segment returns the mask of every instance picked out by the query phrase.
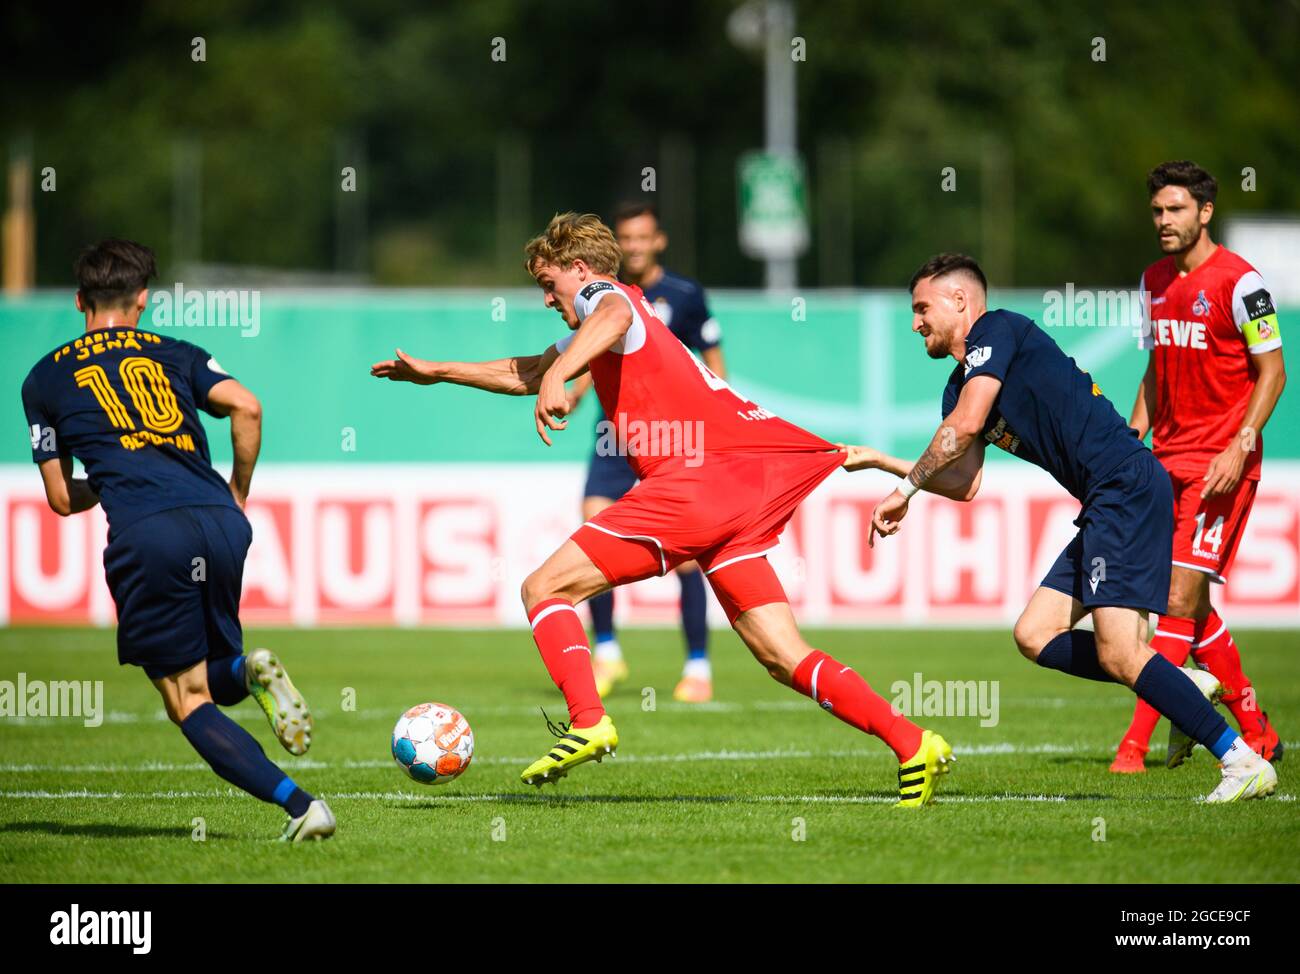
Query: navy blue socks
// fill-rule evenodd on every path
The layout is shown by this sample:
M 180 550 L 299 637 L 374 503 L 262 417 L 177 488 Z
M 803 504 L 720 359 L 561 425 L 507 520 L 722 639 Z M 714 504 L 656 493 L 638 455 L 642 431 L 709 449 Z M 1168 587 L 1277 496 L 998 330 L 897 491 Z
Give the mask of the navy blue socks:
M 587 601 L 590 609 L 594 634 L 594 642 L 599 643 L 614 640 L 614 626 L 613 622 L 614 606 L 614 597 L 612 589 L 592 597 Z
M 250 694 L 245 683 L 245 657 L 241 655 L 208 661 L 206 669 L 209 691 L 214 703 L 220 706 L 232 706 L 240 702 Z
M 1179 668 L 1157 653 L 1152 658 L 1143 669 L 1134 685 L 1135 693 L 1181 729 L 1186 734 L 1213 752 L 1216 758 L 1222 758 L 1237 736 L 1191 680 Z
M 261 800 L 279 805 L 293 818 L 304 814 L 313 799 L 311 795 L 303 791 L 278 767 L 267 758 L 261 747 L 249 733 L 221 712 L 214 704 L 204 703 L 193 711 L 180 725 L 183 735 L 220 777 Z
M 1134 693 L 1220 759 L 1229 750 L 1237 736 L 1191 680 L 1179 668 L 1157 653 L 1146 664 L 1134 685 Z M 1102 668 L 1098 660 L 1094 632 L 1074 628 L 1053 638 L 1036 657 L 1040 665 L 1094 681 L 1115 682 Z
M 702 570 L 678 575 L 681 586 L 681 614 L 688 659 L 706 659 L 708 652 L 707 598 L 706 587 Z
M 1036 660 L 1039 665 L 1086 679 L 1102 682 L 1116 682 L 1100 665 L 1097 653 L 1095 635 L 1092 631 L 1081 629 L 1072 629 L 1056 636 L 1042 649 Z

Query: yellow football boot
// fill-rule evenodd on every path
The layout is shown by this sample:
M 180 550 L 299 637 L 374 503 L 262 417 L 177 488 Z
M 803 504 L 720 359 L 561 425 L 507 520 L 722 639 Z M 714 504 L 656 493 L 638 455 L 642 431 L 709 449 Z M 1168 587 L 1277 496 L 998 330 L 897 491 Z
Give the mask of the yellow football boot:
M 594 657 L 592 663 L 597 692 L 602 699 L 608 696 L 617 684 L 627 680 L 629 672 L 625 659 L 621 658 L 611 660 Z
M 949 773 L 955 760 L 950 746 L 943 737 L 929 730 L 924 730 L 918 751 L 908 760 L 901 762 L 898 773 L 899 787 L 899 799 L 895 807 L 920 807 L 929 803 L 933 800 L 939 777 Z
M 548 725 L 556 735 L 557 739 L 545 755 L 527 767 L 521 774 L 522 783 L 535 785 L 539 787 L 548 782 L 555 783 L 574 767 L 593 760 L 600 762 L 606 756 L 613 756 L 619 743 L 618 733 L 610 717 L 607 713 L 595 724 L 586 728 L 577 728 L 562 724 L 557 728 L 548 720 Z

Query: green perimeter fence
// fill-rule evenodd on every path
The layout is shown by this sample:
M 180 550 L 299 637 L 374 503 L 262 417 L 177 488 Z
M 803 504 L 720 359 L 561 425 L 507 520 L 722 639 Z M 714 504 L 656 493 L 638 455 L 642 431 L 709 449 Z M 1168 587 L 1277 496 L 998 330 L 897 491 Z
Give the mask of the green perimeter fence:
M 263 462 L 343 463 L 471 461 L 571 461 L 583 458 L 592 446 L 593 396 L 548 450 L 534 433 L 531 401 L 454 387 L 427 390 L 370 379 L 367 366 L 398 348 L 424 358 L 478 360 L 539 352 L 566 332 L 560 317 L 542 306 L 537 290 L 463 291 L 221 291 L 224 308 L 208 306 L 214 292 L 154 291 L 141 326 L 199 344 L 262 398 L 265 413 Z M 928 360 L 919 338 L 910 332 L 911 313 L 905 291 L 808 292 L 789 298 L 757 292 L 716 292 L 709 301 L 721 328 L 731 385 L 767 408 L 829 439 L 863 442 L 903 456 L 919 455 L 938 422 L 940 393 L 953 362 Z M 1129 292 L 1016 292 L 993 293 L 990 305 L 1010 308 L 1047 323 L 1049 331 L 1127 417 L 1146 360 L 1123 304 Z M 28 462 L 30 456 L 19 394 L 22 378 L 41 355 L 81 334 L 83 324 L 70 291 L 44 291 L 18 299 L 0 299 L 5 435 L 0 436 L 0 463 Z M 1285 395 L 1266 433 L 1268 457 L 1300 459 L 1300 394 Z M 222 431 L 210 436 L 216 462 L 229 460 L 228 436 Z M 1284 323 L 1298 309 L 1281 308 Z

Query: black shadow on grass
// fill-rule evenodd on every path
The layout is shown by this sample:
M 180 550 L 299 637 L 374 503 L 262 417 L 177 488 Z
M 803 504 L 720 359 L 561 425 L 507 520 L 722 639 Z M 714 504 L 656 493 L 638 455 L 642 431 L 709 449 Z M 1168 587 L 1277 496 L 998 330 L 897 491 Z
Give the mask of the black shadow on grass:
M 0 827 L 0 832 L 42 832 L 57 836 L 82 836 L 95 838 L 191 838 L 193 830 L 187 827 L 159 827 L 124 825 L 109 823 L 63 823 L 44 821 L 10 822 Z M 208 831 L 207 838 L 236 838 L 230 834 Z

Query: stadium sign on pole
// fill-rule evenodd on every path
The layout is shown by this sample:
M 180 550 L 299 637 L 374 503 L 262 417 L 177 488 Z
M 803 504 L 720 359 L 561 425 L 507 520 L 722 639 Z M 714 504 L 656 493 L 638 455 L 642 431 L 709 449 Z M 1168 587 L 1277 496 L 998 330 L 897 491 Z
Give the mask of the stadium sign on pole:
M 743 251 L 750 257 L 763 260 L 788 260 L 800 256 L 807 248 L 809 241 L 804 168 L 797 156 L 764 152 L 748 152 L 741 157 L 738 167 L 740 206 L 739 242 Z

